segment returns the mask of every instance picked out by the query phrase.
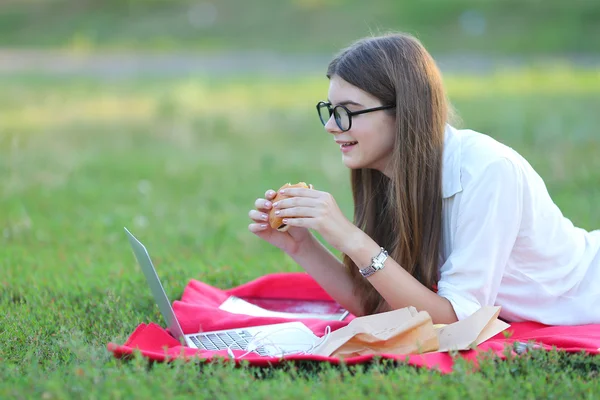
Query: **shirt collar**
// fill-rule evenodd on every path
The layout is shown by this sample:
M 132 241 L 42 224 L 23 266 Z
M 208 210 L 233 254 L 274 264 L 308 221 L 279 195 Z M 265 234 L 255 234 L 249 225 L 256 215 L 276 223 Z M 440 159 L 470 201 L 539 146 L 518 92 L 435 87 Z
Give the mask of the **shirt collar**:
M 447 124 L 445 130 L 442 173 L 442 194 L 443 198 L 448 198 L 461 191 L 462 191 L 461 178 L 461 140 L 460 133 L 454 128 L 451 125 Z

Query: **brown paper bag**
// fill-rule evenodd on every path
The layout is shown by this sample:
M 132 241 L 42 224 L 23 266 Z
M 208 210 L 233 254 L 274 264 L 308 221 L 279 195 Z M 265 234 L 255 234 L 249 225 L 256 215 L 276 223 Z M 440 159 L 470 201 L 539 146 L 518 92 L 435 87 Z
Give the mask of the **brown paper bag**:
M 440 345 L 437 352 L 445 352 L 455 350 L 465 350 L 478 345 L 511 326 L 497 318 L 501 310 L 501 306 L 485 306 L 467 318 L 452 324 L 436 327 L 436 332 L 438 336 Z
M 343 358 L 357 356 L 365 354 L 414 354 L 423 353 L 435 350 L 439 347 L 438 337 L 434 329 L 430 315 L 426 312 L 419 312 L 413 307 L 409 307 L 392 311 L 356 318 L 346 326 L 330 333 L 325 342 L 320 346 L 316 348 L 313 354 Z
M 419 312 L 413 307 L 409 307 L 387 312 L 356 318 L 346 326 L 330 333 L 324 342 L 314 350 L 313 354 L 343 358 L 369 354 L 416 354 L 438 352 L 447 352 L 453 350 L 466 350 L 481 343 L 506 329 L 509 325 L 497 319 L 501 308 L 485 306 L 466 319 L 447 325 L 433 325 L 430 315 L 426 312 Z

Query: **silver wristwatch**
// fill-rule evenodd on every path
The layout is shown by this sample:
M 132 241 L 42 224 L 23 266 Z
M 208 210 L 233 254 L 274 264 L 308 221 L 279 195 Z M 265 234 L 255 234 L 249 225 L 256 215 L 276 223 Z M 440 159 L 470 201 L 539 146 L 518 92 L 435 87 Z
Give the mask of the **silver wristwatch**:
M 360 272 L 363 277 L 368 277 L 372 275 L 376 272 L 384 267 L 384 263 L 388 256 L 387 251 L 383 248 L 381 248 L 380 252 L 377 256 L 372 258 L 371 264 L 367 267 L 360 269 Z

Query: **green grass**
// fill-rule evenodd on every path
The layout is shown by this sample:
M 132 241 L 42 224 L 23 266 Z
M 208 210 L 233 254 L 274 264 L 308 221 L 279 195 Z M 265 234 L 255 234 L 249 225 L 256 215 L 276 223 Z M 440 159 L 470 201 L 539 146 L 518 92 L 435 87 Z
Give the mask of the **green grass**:
M 264 371 L 215 365 L 199 369 L 192 365 L 156 365 L 148 371 L 142 359 L 123 364 L 106 351 L 107 342 L 123 343 L 139 322 L 163 322 L 124 236 L 123 226 L 129 227 L 149 248 L 171 300 L 179 298 L 188 279 L 198 279 L 222 288 L 240 284 L 269 272 L 301 270 L 288 257 L 247 232 L 248 213 L 256 198 L 285 182 L 303 180 L 332 193 L 347 216 L 352 216 L 348 172 L 341 163 L 339 151 L 319 124 L 313 105 L 328 93 L 325 78 L 308 76 L 276 80 L 246 77 L 228 81 L 211 81 L 204 78 L 104 81 L 14 75 L 0 78 L 0 291 L 0 398 L 128 397 L 135 392 L 141 397 L 160 396 L 295 398 L 353 395 L 407 395 L 431 398 L 562 397 L 592 398 L 600 392 L 598 376 L 599 358 L 536 352 L 512 361 L 485 361 L 481 372 L 470 373 L 460 361 L 456 372 L 448 376 L 404 366 L 374 366 L 365 371 L 334 368 Z M 506 71 L 490 76 L 447 76 L 446 80 L 452 100 L 467 127 L 486 132 L 521 152 L 543 176 L 556 203 L 575 224 L 587 229 L 600 229 L 600 139 L 597 128 L 600 124 L 600 82 L 597 72 L 566 69 Z
M 248 1 L 226 0 L 200 2 L 187 0 L 28 0 L 12 0 L 0 4 L 0 45 L 14 47 L 57 47 L 84 50 L 92 48 L 138 50 L 233 50 L 264 49 L 282 52 L 332 52 L 361 36 L 388 30 L 408 31 L 418 36 L 431 51 L 445 53 L 455 51 L 475 51 L 481 53 L 596 53 L 600 46 L 600 6 L 593 0 L 573 0 L 566 3 L 560 0 L 485 0 L 385 0 L 374 3 L 357 0 L 295 0 L 291 1 L 263 0 Z

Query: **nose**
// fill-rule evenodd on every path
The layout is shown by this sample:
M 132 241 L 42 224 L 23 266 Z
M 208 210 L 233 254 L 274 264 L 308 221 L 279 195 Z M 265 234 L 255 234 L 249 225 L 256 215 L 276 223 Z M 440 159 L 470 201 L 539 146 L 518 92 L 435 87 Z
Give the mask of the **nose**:
M 327 122 L 324 127 L 327 132 L 333 134 L 341 133 L 341 131 L 337 124 L 335 120 L 335 117 L 332 115 Z

